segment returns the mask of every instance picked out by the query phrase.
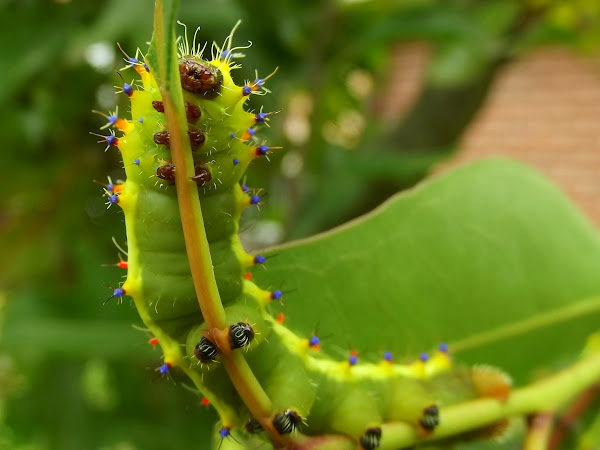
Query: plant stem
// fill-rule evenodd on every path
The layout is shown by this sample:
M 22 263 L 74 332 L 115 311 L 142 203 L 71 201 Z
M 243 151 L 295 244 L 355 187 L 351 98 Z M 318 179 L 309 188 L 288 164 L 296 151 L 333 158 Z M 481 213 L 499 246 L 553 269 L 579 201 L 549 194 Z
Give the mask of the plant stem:
M 543 412 L 530 417 L 529 428 L 523 447 L 523 450 L 547 450 L 549 447 L 549 442 L 554 423 L 554 414 L 551 412 Z
M 181 87 L 166 81 L 172 78 L 165 53 L 164 46 L 157 45 L 159 64 L 158 68 L 160 75 L 158 82 L 163 104 L 170 140 L 171 156 L 177 171 L 175 181 L 185 243 L 192 277 L 198 301 L 203 315 L 209 329 L 217 328 L 222 330 L 226 325 L 226 317 L 213 273 L 213 266 L 205 231 L 202 213 L 197 192 L 197 185 L 191 178 L 194 174 L 194 164 L 189 141 L 187 137 L 187 120 L 183 111 L 183 104 Z M 174 39 L 166 39 L 165 32 L 173 34 L 173 30 L 165 30 L 162 1 L 157 0 L 155 6 L 155 16 L 154 29 L 156 42 L 164 43 L 174 41 Z M 176 51 L 169 46 L 167 52 Z
M 502 419 L 535 413 L 541 411 L 555 410 L 584 390 L 596 383 L 600 380 L 600 352 L 588 356 L 564 370 L 554 375 L 525 387 L 515 390 L 505 403 L 492 398 L 483 398 L 446 407 L 441 409 L 440 424 L 432 435 L 424 439 L 418 437 L 416 427 L 406 423 L 389 423 L 382 426 L 383 435 L 381 449 L 390 449 L 403 448 L 424 440 L 435 440 L 455 435 L 492 424 Z
M 271 402 L 240 352 L 231 352 L 227 338 L 227 319 L 214 276 L 212 260 L 204 226 L 197 185 L 191 178 L 194 174 L 194 163 L 187 132 L 187 119 L 184 111 L 183 96 L 179 82 L 179 73 L 172 56 L 176 54 L 174 32 L 171 27 L 173 21 L 165 20 L 163 13 L 164 7 L 162 0 L 156 0 L 155 5 L 154 36 L 156 56 L 158 60 L 157 67 L 152 68 L 154 72 L 159 74 L 157 81 L 162 98 L 170 141 L 171 156 L 177 171 L 175 182 L 186 248 L 192 277 L 201 312 L 209 330 L 221 352 L 221 359 L 235 388 L 252 414 L 271 435 L 275 441 L 282 440 L 269 421 L 273 412 Z
M 554 428 L 548 447 L 549 450 L 557 450 L 565 437 L 577 421 L 591 405 L 600 393 L 600 382 L 580 394 L 573 402 L 565 412 L 561 414 L 555 427 Z

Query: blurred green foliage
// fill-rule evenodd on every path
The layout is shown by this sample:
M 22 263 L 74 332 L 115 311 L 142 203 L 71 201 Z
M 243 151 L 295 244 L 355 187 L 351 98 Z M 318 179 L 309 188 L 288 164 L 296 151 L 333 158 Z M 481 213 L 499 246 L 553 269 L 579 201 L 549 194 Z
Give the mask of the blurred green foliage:
M 151 37 L 152 9 L 150 0 L 80 2 L 30 0 L 0 1 L 0 104 L 5 193 L 0 199 L 0 423 L 0 449 L 116 449 L 202 448 L 210 430 L 198 425 L 214 415 L 175 381 L 159 376 L 160 354 L 147 345 L 148 335 L 130 325 L 140 323 L 132 306 L 103 302 L 122 275 L 119 268 L 101 266 L 119 261 L 111 237 L 124 246 L 124 220 L 117 208 L 105 209 L 101 188 L 91 181 L 122 176 L 119 156 L 112 148 L 106 152 L 88 132 L 97 130 L 104 120 L 90 111 L 115 109 L 114 85 L 121 83 L 116 73 L 123 65 L 116 41 L 131 55 Z M 270 118 L 269 142 L 287 149 L 254 166 L 248 185 L 264 186 L 269 197 L 260 217 L 250 216 L 247 232 L 251 246 L 313 234 L 369 210 L 391 194 L 420 180 L 432 164 L 449 154 L 482 102 L 499 67 L 534 47 L 549 42 L 559 42 L 584 50 L 598 49 L 600 9 L 596 1 L 420 1 L 416 0 L 364 1 L 183 1 L 179 17 L 193 30 L 199 25 L 198 41 L 223 40 L 238 18 L 244 20 L 235 42 L 254 42 L 238 79 L 254 79 L 254 67 L 263 76 L 280 67 L 268 86 L 276 94 L 259 99 L 265 111 L 283 110 Z M 385 123 L 373 100 L 383 95 L 391 48 L 400 41 L 428 42 L 433 55 L 419 96 L 413 108 L 395 123 Z

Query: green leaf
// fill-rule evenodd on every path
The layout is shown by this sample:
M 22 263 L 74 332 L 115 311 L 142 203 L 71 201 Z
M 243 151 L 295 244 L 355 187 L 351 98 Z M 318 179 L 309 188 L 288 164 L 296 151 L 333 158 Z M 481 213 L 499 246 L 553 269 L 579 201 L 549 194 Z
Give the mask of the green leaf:
M 600 240 L 590 224 L 555 187 L 531 169 L 510 161 L 494 160 L 480 162 L 434 179 L 407 193 L 398 195 L 370 214 L 334 231 L 270 251 L 277 256 L 265 271 L 256 271 L 256 278 L 260 286 L 283 286 L 284 290 L 298 289 L 284 296 L 284 309 L 290 328 L 308 336 L 317 331 L 322 338 L 324 351 L 343 358 L 351 347 L 359 350 L 363 359 L 377 361 L 385 349 L 394 352 L 398 360 L 416 357 L 421 351 L 434 349 L 441 342 L 447 342 L 457 359 L 471 363 L 489 363 L 505 368 L 520 382 L 527 381 L 535 369 L 572 358 L 582 347 L 586 337 L 600 322 L 600 289 Z

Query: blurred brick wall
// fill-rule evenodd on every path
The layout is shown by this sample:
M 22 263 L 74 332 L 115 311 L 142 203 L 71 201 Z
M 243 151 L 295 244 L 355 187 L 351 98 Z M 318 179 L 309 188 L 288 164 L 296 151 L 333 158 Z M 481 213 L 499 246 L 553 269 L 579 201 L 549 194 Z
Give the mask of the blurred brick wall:
M 561 48 L 545 48 L 530 54 L 504 67 L 497 76 L 486 102 L 463 137 L 457 154 L 434 170 L 441 171 L 488 156 L 504 156 L 513 158 L 535 167 L 558 184 L 588 215 L 600 227 L 600 58 L 587 59 Z M 374 106 L 384 120 L 396 118 L 409 108 L 417 97 L 426 68 L 429 52 L 426 45 L 417 43 L 398 45 L 394 51 L 392 62 L 387 73 L 387 90 Z
M 389 67 L 385 72 L 385 79 L 381 81 L 385 87 L 383 94 L 376 98 L 372 107 L 383 121 L 394 121 L 410 108 L 416 99 L 422 86 L 430 53 L 429 47 L 426 43 L 418 42 L 410 42 L 398 45 L 391 51 Z
M 596 225 L 600 227 L 600 64 L 598 60 L 584 59 L 562 49 L 551 48 L 538 51 L 505 67 L 496 79 L 486 103 L 463 137 L 459 152 L 442 166 L 441 170 L 488 156 L 506 156 L 519 160 L 535 167 L 558 184 L 588 215 Z

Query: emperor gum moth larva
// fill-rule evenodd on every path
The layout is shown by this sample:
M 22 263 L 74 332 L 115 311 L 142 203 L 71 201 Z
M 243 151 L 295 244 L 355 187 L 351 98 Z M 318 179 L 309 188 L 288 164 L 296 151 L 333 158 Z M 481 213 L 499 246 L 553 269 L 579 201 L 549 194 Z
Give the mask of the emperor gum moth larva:
M 271 427 L 282 435 L 300 432 L 306 435 L 338 433 L 349 436 L 363 449 L 373 449 L 386 444 L 381 425 L 395 420 L 411 423 L 424 435 L 432 433 L 442 418 L 444 406 L 471 398 L 491 395 L 505 400 L 510 391 L 510 382 L 500 371 L 488 368 L 467 368 L 454 365 L 443 343 L 431 356 L 424 354 L 411 363 L 395 364 L 391 352 L 385 352 L 380 363 L 364 363 L 354 351 L 346 360 L 338 361 L 326 355 L 317 336 L 301 337 L 269 314 L 267 305 L 282 298 L 281 290 L 269 291 L 259 288 L 246 273 L 250 266 L 267 262 L 263 256 L 254 256 L 245 252 L 238 237 L 239 220 L 243 210 L 260 202 L 260 196 L 240 183 L 249 163 L 279 147 L 269 147 L 256 136 L 257 126 L 269 120 L 270 113 L 248 111 L 245 105 L 250 95 L 264 94 L 267 77 L 236 85 L 231 76 L 239 48 L 232 48 L 233 31 L 222 46 L 213 44 L 210 58 L 205 58 L 202 47 L 179 40 L 178 65 L 188 126 L 187 134 L 193 154 L 194 174 L 217 285 L 229 325 L 229 351 L 244 352 L 246 360 L 272 403 Z M 124 118 L 116 114 L 103 114 L 111 131 L 99 140 L 108 147 L 117 147 L 123 159 L 127 180 L 121 184 L 108 183 L 103 189 L 109 206 L 118 205 L 125 212 L 129 258 L 118 265 L 127 269 L 126 282 L 112 290 L 112 298 L 132 297 L 142 319 L 164 351 L 164 363 L 159 367 L 162 374 L 178 368 L 193 378 L 197 386 L 219 413 L 222 422 L 221 437 L 228 437 L 233 429 L 240 433 L 264 434 L 264 428 L 245 407 L 220 363 L 221 348 L 216 345 L 203 319 L 192 282 L 174 183 L 180 173 L 172 162 L 164 105 L 155 78 L 137 52 L 135 57 L 127 56 L 128 69 L 137 72 L 138 80 L 131 84 L 124 82 L 120 91 L 130 98 L 132 117 Z

